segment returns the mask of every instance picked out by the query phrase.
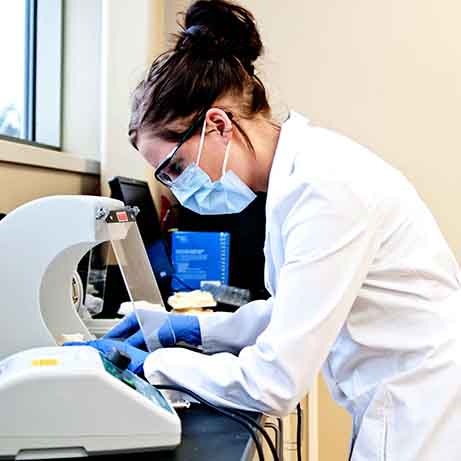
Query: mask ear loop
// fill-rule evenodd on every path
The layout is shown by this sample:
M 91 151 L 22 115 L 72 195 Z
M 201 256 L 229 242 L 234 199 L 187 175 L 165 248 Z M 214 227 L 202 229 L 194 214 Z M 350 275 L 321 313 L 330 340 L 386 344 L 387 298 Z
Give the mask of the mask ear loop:
M 229 160 L 229 155 L 231 143 L 231 140 L 230 140 L 227 145 L 226 147 L 224 160 L 222 170 L 222 177 L 226 173 L 228 160 Z
M 198 168 L 199 164 L 201 156 L 205 138 L 206 122 L 206 116 L 204 122 L 204 123 L 202 128 L 200 140 L 198 153 L 196 163 L 196 164 Z

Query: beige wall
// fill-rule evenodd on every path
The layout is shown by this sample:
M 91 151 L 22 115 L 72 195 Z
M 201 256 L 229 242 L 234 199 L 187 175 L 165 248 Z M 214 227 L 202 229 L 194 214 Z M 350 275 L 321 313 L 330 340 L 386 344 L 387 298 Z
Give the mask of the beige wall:
M 64 0 L 63 55 L 63 82 L 62 101 L 63 105 L 62 120 L 62 148 L 67 152 L 96 160 L 100 160 L 101 86 L 101 36 L 102 14 L 102 0 Z
M 80 194 L 99 195 L 99 180 L 97 176 L 56 170 L 25 165 L 16 164 L 5 162 L 0 162 L 0 213 L 6 213 L 23 204 L 34 199 L 50 195 L 71 194 Z
M 163 42 L 164 13 L 162 0 L 135 0 L 128 2 L 124 0 L 102 0 L 102 68 L 101 79 L 102 85 L 101 98 L 101 169 L 103 193 L 108 194 L 107 180 L 116 174 L 145 180 L 147 164 L 129 143 L 127 133 L 130 114 L 130 101 L 132 92 L 145 73 L 154 56 L 159 52 Z

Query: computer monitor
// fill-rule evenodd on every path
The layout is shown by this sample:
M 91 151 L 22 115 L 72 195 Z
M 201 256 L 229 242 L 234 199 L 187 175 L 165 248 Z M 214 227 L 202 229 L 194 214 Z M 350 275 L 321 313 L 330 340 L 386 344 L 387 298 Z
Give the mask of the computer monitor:
M 135 206 L 139 207 L 140 211 L 136 218 L 142 239 L 146 246 L 162 238 L 160 230 L 160 224 L 157 212 L 148 186 L 147 182 L 125 177 L 118 176 L 109 180 L 109 184 L 111 191 L 111 197 L 123 201 L 128 206 Z
M 170 294 L 171 286 L 171 277 L 173 273 L 173 269 L 161 231 L 159 219 L 151 193 L 147 182 L 131 178 L 118 176 L 109 180 L 109 184 L 111 191 L 111 197 L 123 201 L 126 206 L 136 206 L 141 210 L 136 218 L 139 230 L 144 244 L 165 305 Z

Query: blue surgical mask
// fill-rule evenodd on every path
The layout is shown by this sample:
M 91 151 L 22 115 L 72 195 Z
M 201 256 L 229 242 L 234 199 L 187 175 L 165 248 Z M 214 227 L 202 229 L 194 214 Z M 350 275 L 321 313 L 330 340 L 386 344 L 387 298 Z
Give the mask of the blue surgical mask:
M 211 179 L 199 166 L 205 136 L 206 120 L 205 120 L 201 134 L 197 162 L 190 165 L 173 181 L 171 189 L 178 200 L 183 206 L 197 213 L 204 215 L 214 215 L 238 213 L 244 209 L 256 198 L 256 194 L 232 171 L 226 171 L 226 168 L 230 150 L 231 142 L 227 145 L 223 164 L 222 175 L 220 179 L 214 182 Z

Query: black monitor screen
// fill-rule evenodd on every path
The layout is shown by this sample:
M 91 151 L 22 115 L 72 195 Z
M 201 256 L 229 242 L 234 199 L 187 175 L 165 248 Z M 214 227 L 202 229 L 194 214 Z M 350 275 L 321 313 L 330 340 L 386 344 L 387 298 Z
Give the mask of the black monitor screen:
M 146 246 L 161 238 L 159 219 L 154 204 L 147 182 L 121 177 L 115 177 L 109 181 L 111 192 L 111 196 L 116 199 L 123 201 L 128 206 L 135 206 L 139 207 L 140 211 L 136 218 L 142 239 Z

